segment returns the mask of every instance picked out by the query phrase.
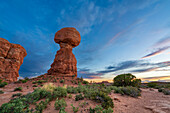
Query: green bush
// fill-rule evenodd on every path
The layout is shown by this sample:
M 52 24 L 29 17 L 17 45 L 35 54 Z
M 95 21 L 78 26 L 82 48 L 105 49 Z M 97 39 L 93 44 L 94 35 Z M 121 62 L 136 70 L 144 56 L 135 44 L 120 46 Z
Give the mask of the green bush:
M 22 87 L 17 87 L 13 90 L 16 91 L 22 91 Z
M 41 84 L 47 82 L 46 80 L 39 80 L 37 81 L 33 81 L 32 84 L 36 84 L 37 83 Z
M 155 88 L 157 85 L 158 87 L 157 83 L 155 83 L 151 82 L 146 85 L 151 88 Z
M 170 90 L 168 89 L 163 89 L 162 92 L 166 95 L 170 95 Z
M 90 99 L 91 97 L 91 99 L 97 101 L 95 102 L 100 102 L 103 108 L 106 109 L 110 107 L 114 108 L 112 107 L 114 107 L 113 100 L 105 93 L 101 91 L 95 91 L 97 92 L 92 92 L 91 95 Z
M 76 94 L 75 101 L 82 100 L 84 99 L 83 95 L 81 94 L 77 95 Z
M 36 108 L 34 109 L 36 109 L 35 113 L 42 113 L 42 112 L 46 107 L 47 109 L 48 102 L 49 104 L 49 99 L 46 99 L 44 103 L 44 101 L 42 101 L 38 104 L 36 104 Z
M 139 89 L 135 87 L 128 86 L 126 87 L 122 87 L 121 90 L 123 93 L 123 94 L 128 95 L 133 97 L 137 97 L 141 95 L 140 92 L 140 90 Z
M 104 109 L 103 112 L 104 113 L 113 113 L 113 110 L 110 106 L 108 109 Z
M 102 107 L 101 105 L 96 105 L 95 109 L 94 107 L 95 113 L 102 113 L 103 108 Z
M 57 87 L 56 89 L 55 87 L 53 94 L 54 98 L 59 97 L 66 97 L 67 95 L 67 90 L 65 88 L 61 87 Z
M 57 97 L 57 99 L 55 103 L 55 109 L 58 110 L 62 108 L 62 107 L 66 107 L 67 105 L 63 97 L 60 101 Z
M 70 94 L 69 93 L 68 98 L 72 98 L 72 95 Z
M 29 80 L 23 79 L 25 80 L 19 80 L 23 83 L 25 83 Z
M 72 103 L 71 105 L 73 109 L 73 112 L 76 113 L 78 112 L 79 108 L 80 107 L 74 107 Z
M 84 84 L 88 84 L 90 82 L 86 81 L 81 82 Z
M 23 78 L 28 81 L 30 79 L 27 77 Z
M 4 87 L 9 84 L 6 82 L 0 82 L 0 88 Z
M 158 91 L 161 92 L 163 91 L 163 88 L 159 88 Z
M 0 94 L 3 94 L 4 93 L 1 89 L 0 92 Z
M 21 96 L 23 94 L 21 93 L 16 93 L 18 94 L 13 94 L 12 97 Z
M 95 109 L 94 109 L 90 107 L 89 112 L 91 113 L 95 113 Z
M 140 79 L 136 79 L 136 76 L 133 75 L 129 73 L 127 74 L 121 74 L 116 76 L 113 81 L 114 81 L 114 85 L 117 86 L 132 86 L 137 87 L 141 84 L 141 80 Z
M 64 83 L 64 82 L 63 78 L 61 81 L 60 79 L 60 83 Z
M 65 107 L 62 107 L 59 112 L 60 113 L 67 113 L 65 111 Z
M 68 86 L 67 88 L 67 92 L 70 93 L 77 94 L 78 93 L 77 88 L 71 87 L 73 86 Z
M 37 85 L 33 85 L 32 87 L 37 87 Z

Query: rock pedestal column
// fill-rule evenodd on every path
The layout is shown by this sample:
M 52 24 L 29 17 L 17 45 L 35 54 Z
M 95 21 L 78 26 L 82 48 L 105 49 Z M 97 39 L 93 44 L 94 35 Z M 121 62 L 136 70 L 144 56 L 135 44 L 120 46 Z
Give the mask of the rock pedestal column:
M 51 65 L 51 67 L 48 71 L 48 74 L 51 75 L 55 75 L 59 76 L 70 77 L 74 76 L 77 77 L 77 61 L 74 54 L 72 52 L 72 48 L 78 46 L 81 40 L 81 38 L 79 33 L 75 28 L 71 28 L 69 27 L 67 28 L 63 28 L 57 32 L 56 32 L 54 40 L 56 43 L 60 44 L 60 49 L 57 53 L 55 57 L 54 61 Z

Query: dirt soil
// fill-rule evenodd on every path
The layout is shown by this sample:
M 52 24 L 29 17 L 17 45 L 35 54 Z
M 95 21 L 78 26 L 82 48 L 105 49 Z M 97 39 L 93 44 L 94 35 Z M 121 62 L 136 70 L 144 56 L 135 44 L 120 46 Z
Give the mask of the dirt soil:
M 170 97 L 169 95 L 165 95 L 157 90 L 158 89 L 151 89 L 147 88 L 149 89 L 142 89 L 141 96 L 137 98 L 135 98 L 127 96 L 123 96 L 119 94 L 116 94 L 112 92 L 109 96 L 113 99 L 114 105 L 114 109 L 113 107 L 114 113 L 170 113 Z M 33 91 L 34 89 L 32 82 L 33 81 L 29 81 L 26 83 L 19 83 L 15 84 L 13 83 L 8 85 L 3 88 L 0 88 L 0 90 L 4 91 L 5 92 L 4 94 L 0 94 L 0 106 L 4 103 L 6 103 L 11 99 L 13 94 L 19 93 L 26 94 Z M 69 113 L 73 113 L 71 105 L 72 103 L 75 107 L 79 107 L 79 112 L 77 113 L 89 113 L 88 110 L 90 107 L 94 108 L 95 106 L 101 104 L 90 100 L 84 99 L 85 100 L 75 101 L 75 94 L 72 94 L 72 98 L 69 99 L 68 97 L 66 98 L 65 99 L 67 103 L 66 112 Z M 55 101 L 51 101 L 47 108 L 47 109 L 44 110 L 43 113 L 57 113 L 59 112 L 55 110 L 54 105 Z M 22 92 L 18 91 L 15 92 L 13 91 L 15 87 L 22 87 L 23 89 L 23 91 Z M 59 83 L 59 81 L 56 82 L 58 83 L 53 83 L 57 86 L 61 86 L 63 85 Z M 68 85 L 77 86 L 70 83 L 68 83 Z M 41 87 L 39 84 L 38 87 Z

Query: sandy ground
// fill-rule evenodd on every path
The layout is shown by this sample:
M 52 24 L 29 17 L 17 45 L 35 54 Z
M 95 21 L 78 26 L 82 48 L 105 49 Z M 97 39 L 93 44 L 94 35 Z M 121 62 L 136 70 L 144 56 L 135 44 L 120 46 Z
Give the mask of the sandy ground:
M 170 96 L 164 94 L 157 91 L 157 89 L 141 89 L 142 91 L 141 96 L 137 98 L 135 98 L 127 96 L 123 96 L 119 94 L 116 94 L 112 92 L 109 96 L 113 99 L 114 105 L 114 113 L 170 113 Z M 2 89 L 5 93 L 4 94 L 0 94 L 0 106 L 4 103 L 8 102 L 11 98 L 12 95 L 18 93 L 26 94 L 33 91 L 34 87 L 32 87 L 34 84 L 33 85 L 31 81 L 28 82 L 23 84 L 10 84 L 4 87 L 5 88 L 0 88 L 1 91 Z M 85 99 L 80 101 L 75 101 L 74 97 L 76 96 L 73 94 L 71 99 L 67 98 L 69 97 L 65 98 L 65 99 L 67 103 L 66 112 L 69 113 L 73 113 L 71 105 L 72 103 L 75 107 L 79 107 L 79 112 L 77 113 L 88 113 L 88 109 L 91 107 L 94 108 L 95 106 L 101 104 L 90 100 Z M 51 101 L 47 108 L 47 109 L 44 110 L 43 113 L 57 113 L 59 112 L 55 110 L 54 105 L 55 101 Z M 15 87 L 19 87 L 19 86 L 23 87 L 23 91 L 21 93 L 20 91 L 14 92 L 13 91 Z M 59 83 L 55 83 L 55 85 L 59 86 L 63 85 L 58 82 Z M 71 83 L 67 83 L 70 85 L 71 85 Z M 84 102 L 84 106 L 83 104 Z

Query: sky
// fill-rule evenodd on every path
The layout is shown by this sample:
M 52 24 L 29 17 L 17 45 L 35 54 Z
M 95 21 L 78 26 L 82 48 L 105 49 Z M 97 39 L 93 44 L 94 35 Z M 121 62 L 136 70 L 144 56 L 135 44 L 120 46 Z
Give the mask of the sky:
M 158 81 L 170 82 L 170 6 L 170 0 L 0 0 L 0 37 L 7 39 L 9 42 L 22 45 L 27 50 L 27 55 L 24 59 L 24 62 L 21 66 L 19 71 L 20 77 L 33 77 L 47 73 L 47 71 L 54 60 L 56 52 L 60 49 L 58 44 L 54 42 L 54 36 L 57 31 L 64 27 L 75 27 L 81 34 L 81 44 L 72 50 L 75 55 L 77 60 L 78 76 L 90 81 L 106 81 L 104 80 L 112 81 L 115 76 L 126 73 L 131 73 L 137 77 L 142 79 L 143 82 Z

